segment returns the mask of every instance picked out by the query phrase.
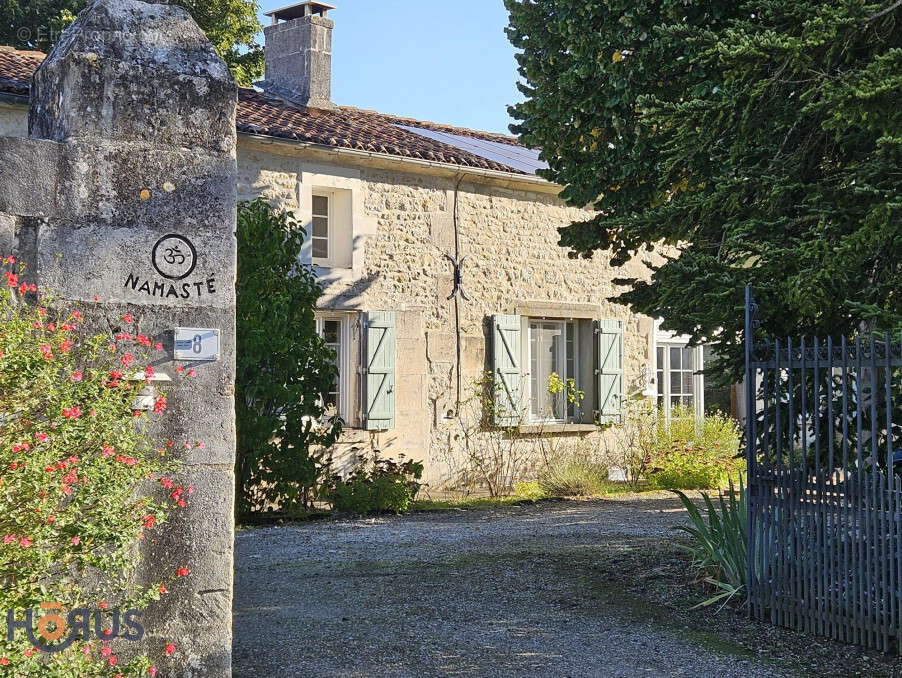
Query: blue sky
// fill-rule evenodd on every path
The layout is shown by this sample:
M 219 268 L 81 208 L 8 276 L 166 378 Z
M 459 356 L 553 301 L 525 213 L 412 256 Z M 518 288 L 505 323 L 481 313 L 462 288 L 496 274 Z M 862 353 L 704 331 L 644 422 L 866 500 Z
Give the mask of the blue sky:
M 328 14 L 334 20 L 332 98 L 337 103 L 420 119 L 490 131 L 507 133 L 511 122 L 505 107 L 522 99 L 515 85 L 517 77 L 514 50 L 503 33 L 509 18 L 501 0 L 323 0 L 338 7 Z M 264 12 L 292 4 L 292 0 L 260 0 Z M 260 17 L 268 25 L 269 18 Z

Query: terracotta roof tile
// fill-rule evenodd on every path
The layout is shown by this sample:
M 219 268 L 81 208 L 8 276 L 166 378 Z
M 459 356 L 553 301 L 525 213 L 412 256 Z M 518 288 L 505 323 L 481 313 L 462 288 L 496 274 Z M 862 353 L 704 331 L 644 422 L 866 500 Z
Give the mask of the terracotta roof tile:
M 352 107 L 340 107 L 329 111 L 304 108 L 251 88 L 241 88 L 238 95 L 237 130 L 241 132 L 343 148 L 525 175 L 523 171 L 398 127 L 400 125 L 517 146 L 517 139 L 513 137 L 389 115 Z M 0 47 L 0 92 L 21 95 L 28 95 L 31 76 L 45 57 L 44 53 Z
M 16 94 L 28 94 L 31 76 L 46 56 L 41 52 L 16 50 L 10 47 L 0 46 L 0 92 Z

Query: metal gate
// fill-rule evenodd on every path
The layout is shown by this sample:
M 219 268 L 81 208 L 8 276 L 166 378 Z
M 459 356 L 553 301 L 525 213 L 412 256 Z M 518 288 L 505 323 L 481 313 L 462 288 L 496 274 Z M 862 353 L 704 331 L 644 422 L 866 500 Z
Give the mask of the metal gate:
M 756 332 L 757 306 L 747 288 L 745 329 L 746 371 L 746 445 L 748 480 L 748 586 L 750 615 L 777 624 L 885 651 L 902 651 L 900 624 L 902 613 L 902 485 L 892 466 L 902 467 L 902 337 L 872 334 L 840 339 L 769 339 Z

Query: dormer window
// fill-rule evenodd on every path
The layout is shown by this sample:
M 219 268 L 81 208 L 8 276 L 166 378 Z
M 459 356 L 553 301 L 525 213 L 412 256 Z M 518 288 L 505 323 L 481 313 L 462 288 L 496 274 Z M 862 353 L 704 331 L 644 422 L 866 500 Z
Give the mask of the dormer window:
M 327 266 L 331 264 L 332 256 L 332 245 L 331 241 L 332 227 L 332 220 L 331 216 L 332 200 L 328 194 L 313 194 L 312 199 L 312 215 L 311 234 L 312 258 L 314 263 Z

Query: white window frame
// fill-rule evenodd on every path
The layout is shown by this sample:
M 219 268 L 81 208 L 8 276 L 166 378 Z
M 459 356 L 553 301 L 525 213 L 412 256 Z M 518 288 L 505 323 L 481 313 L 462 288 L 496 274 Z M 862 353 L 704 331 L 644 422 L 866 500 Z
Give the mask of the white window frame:
M 560 371 L 554 370 L 566 385 L 569 378 L 573 378 L 577 389 L 580 389 L 579 368 L 580 354 L 579 339 L 580 335 L 578 319 L 556 318 L 526 317 L 525 351 L 526 363 L 530 369 L 525 373 L 527 389 L 526 395 L 528 419 L 532 424 L 564 424 L 573 420 L 570 404 L 567 398 L 566 389 L 562 396 L 564 400 L 563 404 L 564 418 L 549 418 L 540 416 L 532 410 L 533 391 L 532 366 L 532 351 L 533 323 L 548 324 L 555 324 L 561 326 L 563 330 L 563 338 L 555 360 L 557 367 L 563 367 Z M 567 374 L 567 344 L 570 337 L 572 325 L 574 354 L 573 367 L 575 374 Z
M 349 391 L 350 379 L 350 319 L 348 314 L 342 313 L 317 313 L 315 317 L 317 334 L 323 338 L 325 323 L 329 321 L 339 322 L 339 365 L 337 409 L 337 414 L 346 425 L 349 421 L 348 417 L 350 410 L 350 395 Z
M 687 349 L 688 340 L 673 336 L 664 338 L 656 338 L 653 356 L 655 388 L 654 401 L 656 406 L 660 406 L 658 399 L 663 398 L 663 408 L 666 425 L 670 423 L 672 411 L 670 373 L 670 348 Z M 704 368 L 703 346 L 692 347 L 695 365 L 692 378 L 693 398 L 693 408 L 697 419 L 704 418 L 704 375 L 700 373 Z M 658 364 L 658 349 L 662 349 L 664 361 L 663 365 Z M 663 373 L 663 384 L 657 384 L 659 370 Z M 658 386 L 663 386 L 662 393 L 658 393 Z
M 309 235 L 311 252 L 311 260 L 314 265 L 325 267 L 331 267 L 334 262 L 335 247 L 334 238 L 334 195 L 332 191 L 314 188 L 312 192 L 311 205 L 311 212 L 310 231 Z M 323 217 L 313 211 L 313 204 L 316 197 L 326 198 L 327 202 L 327 232 L 326 237 L 327 257 L 313 257 L 313 239 L 322 240 L 323 238 L 319 236 L 314 236 L 313 227 L 313 219 L 316 217 Z

